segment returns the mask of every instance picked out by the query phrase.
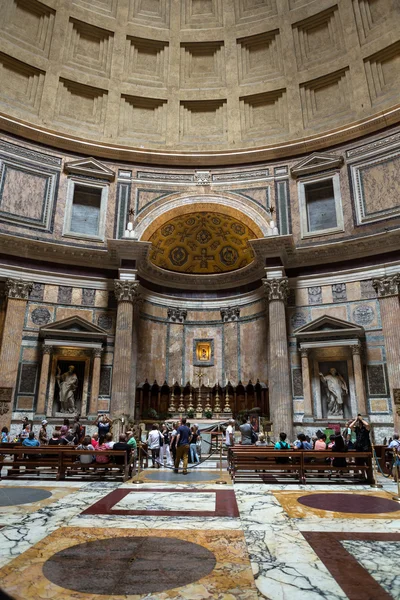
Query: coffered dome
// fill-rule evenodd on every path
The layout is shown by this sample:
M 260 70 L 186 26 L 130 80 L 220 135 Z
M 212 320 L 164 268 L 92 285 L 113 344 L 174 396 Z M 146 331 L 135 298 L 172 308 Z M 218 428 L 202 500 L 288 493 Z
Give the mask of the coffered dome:
M 276 0 L 180 0 L 75 0 L 68 2 L 57 0 L 3 0 L 0 43 L 0 124 L 9 131 L 68 149 L 116 158 L 201 163 L 243 162 L 320 148 L 382 127 L 399 120 L 400 8 L 393 0 L 288 0 L 280 2 Z

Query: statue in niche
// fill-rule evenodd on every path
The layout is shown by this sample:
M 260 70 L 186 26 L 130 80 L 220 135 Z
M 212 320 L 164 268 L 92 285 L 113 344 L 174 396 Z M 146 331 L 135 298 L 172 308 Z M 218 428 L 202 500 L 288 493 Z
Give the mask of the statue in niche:
M 56 379 L 59 387 L 60 403 L 60 409 L 62 413 L 75 413 L 75 393 L 78 387 L 78 378 L 75 372 L 75 366 L 70 365 L 67 372 L 61 375 L 61 370 L 58 366 Z
M 328 416 L 344 416 L 344 396 L 348 394 L 348 390 L 347 385 L 343 377 L 339 374 L 335 368 L 331 368 L 326 376 L 319 372 L 320 378 L 326 389 L 328 404 Z

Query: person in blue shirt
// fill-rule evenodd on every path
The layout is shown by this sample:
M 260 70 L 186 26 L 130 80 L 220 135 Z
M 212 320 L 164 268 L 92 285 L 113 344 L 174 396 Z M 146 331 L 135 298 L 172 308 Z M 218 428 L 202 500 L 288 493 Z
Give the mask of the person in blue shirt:
M 312 446 L 311 443 L 306 441 L 306 437 L 304 433 L 299 433 L 301 434 L 298 434 L 296 442 L 294 442 L 294 448 L 301 450 L 312 450 Z
M 28 438 L 24 439 L 22 443 L 23 446 L 30 447 L 39 447 L 40 445 L 39 441 L 36 438 L 35 440 L 35 436 L 34 432 L 30 432 Z
M 187 474 L 188 457 L 189 453 L 189 443 L 191 432 L 189 428 L 186 424 L 186 418 L 182 418 L 181 423 L 177 430 L 176 441 L 176 450 L 175 467 L 174 472 L 177 473 L 179 468 L 181 458 L 183 462 L 183 474 Z

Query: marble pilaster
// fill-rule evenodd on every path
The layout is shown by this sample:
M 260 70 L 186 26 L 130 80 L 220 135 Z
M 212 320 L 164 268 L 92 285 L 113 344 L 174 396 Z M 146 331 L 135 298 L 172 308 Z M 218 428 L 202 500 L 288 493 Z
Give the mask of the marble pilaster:
M 311 385 L 309 363 L 309 350 L 302 348 L 301 351 L 301 357 L 302 375 L 303 385 L 304 407 L 304 420 L 308 420 L 312 417 L 313 413 L 312 400 Z
M 132 370 L 136 368 L 134 358 L 136 350 L 134 343 L 136 338 L 134 321 L 135 305 L 140 301 L 139 286 L 139 281 L 121 280 L 115 280 L 114 285 L 114 290 L 118 305 L 115 338 L 115 347 L 112 383 L 111 410 L 112 414 L 116 417 L 126 415 L 134 416 L 131 413 L 134 406 L 135 387 L 132 384 L 135 378 L 132 374 Z
M 378 296 L 380 307 L 382 327 L 385 341 L 387 368 L 392 405 L 394 406 L 393 389 L 400 389 L 400 306 L 399 302 L 400 280 L 400 273 L 394 275 L 373 280 L 373 286 Z M 400 426 L 400 418 L 395 409 L 393 414 L 395 430 L 399 432 Z
M 284 277 L 262 279 L 266 299 L 268 304 L 269 320 L 269 401 L 271 418 L 275 432 L 283 431 L 287 433 L 289 439 L 292 439 L 293 421 L 292 398 L 290 379 L 285 308 L 289 292 L 288 278 Z
M 354 377 L 355 381 L 356 395 L 358 408 L 358 412 L 362 414 L 363 416 L 367 414 L 367 408 L 365 386 L 363 374 L 363 369 L 361 357 L 362 349 L 361 345 L 355 345 L 351 347 L 353 359 Z
M 12 406 L 11 404 L 14 394 L 16 384 L 22 339 L 26 307 L 30 291 L 31 291 L 34 283 L 16 279 L 7 279 L 5 289 L 5 294 L 7 298 L 7 304 L 0 353 L 1 388 L 11 390 L 10 394 L 5 394 L 1 397 L 9 397 L 10 407 L 3 401 L 0 413 L 0 426 L 10 427 Z
M 92 353 L 93 355 L 93 364 L 92 381 L 90 402 L 89 409 L 89 415 L 97 415 L 98 411 L 98 401 L 100 386 L 100 376 L 102 348 L 95 348 Z
M 36 412 L 39 415 L 45 415 L 45 407 L 49 374 L 49 370 L 51 355 L 53 351 L 53 347 L 51 346 L 44 345 L 42 351 L 42 361 L 40 377 L 39 383 L 38 400 Z

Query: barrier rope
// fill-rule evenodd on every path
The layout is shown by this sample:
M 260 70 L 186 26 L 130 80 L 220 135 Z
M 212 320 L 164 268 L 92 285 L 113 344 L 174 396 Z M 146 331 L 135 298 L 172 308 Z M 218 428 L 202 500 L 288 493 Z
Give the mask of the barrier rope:
M 375 457 L 376 464 L 380 472 L 385 478 L 389 478 L 391 475 L 389 474 L 385 474 L 382 469 L 379 459 L 377 458 L 375 449 L 373 450 L 374 454 L 374 459 Z M 394 461 L 394 456 L 392 459 L 392 463 L 390 467 L 390 471 L 392 472 L 393 465 Z

